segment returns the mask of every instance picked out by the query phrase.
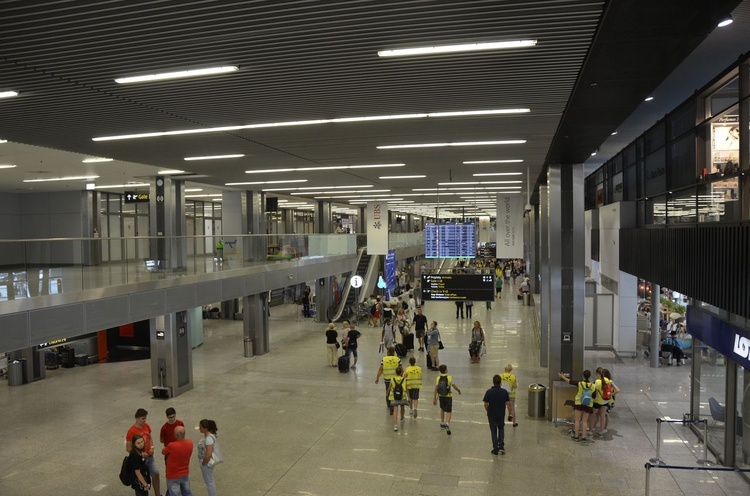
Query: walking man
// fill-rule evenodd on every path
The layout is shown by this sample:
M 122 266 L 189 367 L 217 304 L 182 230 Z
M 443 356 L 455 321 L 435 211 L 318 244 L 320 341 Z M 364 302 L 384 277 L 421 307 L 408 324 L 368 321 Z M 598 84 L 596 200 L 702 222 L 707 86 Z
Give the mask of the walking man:
M 193 451 L 193 441 L 189 439 L 185 439 L 185 430 L 184 426 L 177 426 L 174 430 L 175 441 L 169 443 L 162 451 L 166 458 L 166 477 L 169 494 L 173 496 L 192 496 L 189 480 L 189 466 Z
M 419 351 L 424 351 L 424 337 L 426 333 L 427 329 L 427 318 L 423 314 L 422 308 L 418 306 L 417 313 L 413 319 L 416 336 L 418 343 Z
M 440 412 L 441 422 L 440 427 L 446 430 L 447 435 L 451 435 L 450 422 L 452 415 L 452 397 L 451 388 L 455 389 L 460 395 L 461 391 L 453 382 L 453 378 L 447 374 L 447 365 L 440 365 L 439 370 L 441 375 L 436 378 L 436 384 L 434 390 L 433 404 L 438 405 L 438 396 L 440 401 Z
M 486 391 L 483 400 L 489 423 L 493 448 L 491 452 L 494 455 L 505 454 L 504 441 L 504 435 L 505 411 L 507 407 L 510 416 L 515 423 L 515 410 L 507 391 L 501 387 L 501 377 L 497 374 L 493 376 L 493 386 Z
M 455 301 L 456 309 L 456 319 L 458 319 L 459 317 L 459 311 L 460 313 L 460 317 L 462 320 L 464 317 L 464 302 L 461 300 L 457 300 L 459 301 Z

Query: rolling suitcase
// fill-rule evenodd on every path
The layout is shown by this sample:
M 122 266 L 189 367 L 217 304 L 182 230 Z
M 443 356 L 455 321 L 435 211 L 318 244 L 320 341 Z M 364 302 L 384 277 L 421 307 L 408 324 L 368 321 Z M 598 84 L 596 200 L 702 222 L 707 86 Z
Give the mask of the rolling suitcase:
M 403 336 L 403 344 L 405 347 L 407 351 L 412 350 L 414 350 L 414 334 L 412 333 L 408 333 Z
M 399 343 L 394 345 L 396 355 L 400 358 L 404 358 L 407 354 L 407 349 L 404 345 L 404 344 Z
M 346 354 L 345 354 L 338 358 L 338 369 L 340 373 L 347 373 L 349 372 L 350 364 L 350 360 L 348 355 Z
M 428 369 L 432 369 L 432 362 L 431 357 L 428 352 L 426 355 L 426 366 Z

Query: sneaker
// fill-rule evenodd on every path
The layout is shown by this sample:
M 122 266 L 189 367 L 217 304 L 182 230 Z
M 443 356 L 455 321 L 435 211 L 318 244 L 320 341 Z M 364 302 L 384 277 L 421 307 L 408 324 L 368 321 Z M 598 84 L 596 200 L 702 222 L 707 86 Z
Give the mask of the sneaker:
M 505 455 L 505 451 L 504 447 L 502 447 L 499 449 L 499 453 L 502 455 Z
M 398 425 L 394 425 L 393 428 L 394 431 L 398 431 Z
M 496 449 L 494 449 L 490 452 L 494 455 L 497 456 L 499 453 L 500 452 Z
M 579 442 L 580 440 L 580 438 L 578 437 L 574 437 L 576 436 L 572 437 L 572 438 L 575 442 Z
M 450 437 L 451 433 L 450 427 L 447 423 L 446 425 L 446 431 L 447 435 L 449 435 Z
M 417 418 L 418 412 L 417 414 L 417 409 L 414 409 L 413 413 L 413 417 L 416 418 Z
M 602 434 L 602 436 L 608 432 L 608 431 L 609 430 L 605 429 L 601 431 L 600 434 L 601 436 Z
M 581 443 L 585 444 L 589 442 L 587 438 L 581 438 L 580 441 Z
M 517 427 L 518 425 L 518 423 L 514 421 L 512 425 L 513 427 Z
M 440 423 L 440 428 L 446 428 L 447 426 L 448 425 L 444 423 Z
M 403 417 L 402 415 L 400 420 L 403 422 L 405 419 L 404 415 Z
M 414 410 L 412 409 L 410 409 L 410 417 L 414 417 Z

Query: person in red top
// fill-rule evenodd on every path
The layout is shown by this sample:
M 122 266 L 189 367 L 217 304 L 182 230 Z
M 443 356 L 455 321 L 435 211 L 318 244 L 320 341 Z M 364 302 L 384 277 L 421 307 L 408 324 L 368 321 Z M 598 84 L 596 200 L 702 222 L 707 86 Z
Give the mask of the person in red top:
M 129 454 L 133 447 L 132 439 L 133 435 L 137 434 L 143 437 L 145 444 L 143 452 L 149 456 L 145 459 L 145 463 L 151 476 L 151 484 L 154 489 L 156 496 L 161 496 L 160 489 L 160 483 L 159 472 L 156 466 L 154 458 L 154 448 L 151 433 L 151 428 L 146 422 L 148 413 L 145 409 L 139 408 L 135 414 L 135 423 L 128 431 L 126 435 L 126 450 Z
M 176 412 L 173 407 L 166 408 L 167 423 L 166 421 L 161 428 L 160 435 L 160 442 L 166 447 L 170 443 L 176 440 L 174 433 L 176 427 L 180 426 L 184 427 L 184 423 L 181 421 L 176 419 Z
M 189 480 L 189 469 L 190 461 L 193 451 L 193 441 L 189 439 L 185 439 L 185 430 L 184 426 L 177 426 L 174 430 L 174 434 L 175 440 L 169 443 L 162 451 L 167 460 L 166 467 L 166 477 L 169 494 L 173 496 L 192 496 Z

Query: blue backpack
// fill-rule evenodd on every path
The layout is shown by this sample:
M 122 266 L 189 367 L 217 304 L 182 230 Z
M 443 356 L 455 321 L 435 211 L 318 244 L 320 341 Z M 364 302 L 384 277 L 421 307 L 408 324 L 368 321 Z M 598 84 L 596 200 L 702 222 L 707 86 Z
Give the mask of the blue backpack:
M 592 393 L 590 387 L 586 385 L 591 383 L 582 382 L 580 383 L 582 388 L 581 403 L 582 406 L 591 407 L 593 403 Z

